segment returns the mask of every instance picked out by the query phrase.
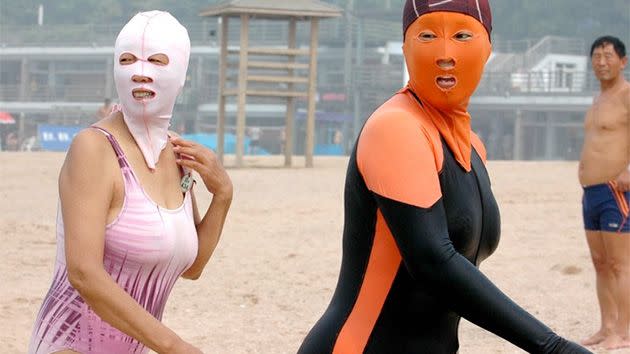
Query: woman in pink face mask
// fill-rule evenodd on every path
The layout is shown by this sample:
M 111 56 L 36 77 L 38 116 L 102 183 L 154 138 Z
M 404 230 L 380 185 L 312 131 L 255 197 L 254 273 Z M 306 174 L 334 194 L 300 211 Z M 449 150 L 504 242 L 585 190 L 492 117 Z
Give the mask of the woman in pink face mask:
M 121 105 L 108 116 L 76 136 L 69 150 L 59 178 L 60 205 L 57 221 L 57 256 L 52 285 L 37 316 L 28 353 L 144 353 L 151 349 L 159 353 L 201 353 L 199 349 L 186 342 L 160 322 L 168 296 L 178 278 L 198 279 L 217 245 L 232 198 L 233 188 L 229 176 L 211 151 L 196 144 L 171 135 L 168 130 L 176 97 L 183 87 L 190 53 L 190 42 L 186 29 L 167 12 L 152 11 L 138 14 L 121 30 L 115 45 L 115 81 Z M 213 195 L 211 204 L 202 219 L 196 205 L 190 174 L 193 170 L 199 174 L 207 190 Z

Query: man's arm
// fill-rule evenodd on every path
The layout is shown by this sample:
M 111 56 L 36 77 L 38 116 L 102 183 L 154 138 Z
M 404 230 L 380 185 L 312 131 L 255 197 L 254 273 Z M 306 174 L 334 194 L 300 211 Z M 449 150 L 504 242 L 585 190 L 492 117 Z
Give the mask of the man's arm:
M 627 158 L 630 162 L 630 84 L 628 84 L 625 89 L 622 93 L 622 100 L 624 105 L 625 111 L 626 125 L 627 133 L 625 136 L 626 141 L 625 142 L 627 149 Z M 630 163 L 623 172 L 617 177 L 615 181 L 619 190 L 624 191 L 630 191 Z
M 626 115 L 628 134 L 626 135 L 627 141 L 626 140 L 627 145 L 627 149 L 629 164 L 626 171 L 630 171 L 630 82 L 627 87 L 626 93 L 623 102 L 624 100 L 626 111 Z

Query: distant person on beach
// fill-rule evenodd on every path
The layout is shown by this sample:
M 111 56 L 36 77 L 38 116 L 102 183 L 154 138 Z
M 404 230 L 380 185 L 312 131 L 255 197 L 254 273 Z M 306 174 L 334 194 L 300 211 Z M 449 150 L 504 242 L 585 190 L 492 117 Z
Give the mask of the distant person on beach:
M 250 139 L 249 146 L 249 152 L 247 152 L 251 155 L 255 155 L 260 147 L 260 141 L 262 133 L 262 131 L 260 127 L 250 127 L 248 130 L 248 135 Z
M 97 121 L 102 119 L 108 117 L 112 111 L 111 99 L 107 98 L 104 101 L 103 106 L 99 107 L 96 114 Z
M 5 139 L 5 146 L 7 151 L 18 151 L 19 149 L 19 141 L 18 136 L 16 132 L 13 131 L 8 133 Z
M 187 30 L 167 12 L 151 11 L 137 14 L 122 29 L 116 41 L 114 76 L 121 108 L 75 136 L 59 176 L 60 208 L 57 219 L 57 255 L 52 283 L 36 318 L 28 353 L 146 353 L 150 349 L 158 353 L 180 354 L 201 353 L 199 349 L 184 340 L 161 322 L 167 299 L 178 277 L 193 279 L 199 278 L 218 242 L 232 198 L 233 188 L 229 176 L 211 151 L 199 145 L 171 135 L 168 131 L 176 98 L 184 86 L 190 53 L 190 42 Z M 206 188 L 213 196 L 210 205 L 202 219 L 196 205 L 191 174 L 193 170 L 199 174 Z
M 591 47 L 591 57 L 592 69 L 600 83 L 601 91 L 586 114 L 585 125 L 584 143 L 579 168 L 579 182 L 584 187 L 583 204 L 583 214 L 586 236 L 596 273 L 596 287 L 601 319 L 600 329 L 594 334 L 581 342 L 585 345 L 599 345 L 609 350 L 630 347 L 630 165 L 630 83 L 625 80 L 623 73 L 628 61 L 625 45 L 616 37 L 605 36 L 596 40 Z
M 492 19 L 488 0 L 407 0 L 403 12 L 404 54 L 410 77 L 409 84 L 376 110 L 366 122 L 350 157 L 345 186 L 345 221 L 343 239 L 343 255 L 338 285 L 328 308 L 307 336 L 299 350 L 299 354 L 356 354 L 457 353 L 459 349 L 458 326 L 462 317 L 532 353 L 591 353 L 586 349 L 561 337 L 512 301 L 478 270 L 477 266 L 494 252 L 499 242 L 500 228 L 499 209 L 491 191 L 490 180 L 485 165 L 486 153 L 482 142 L 471 130 L 467 105 L 482 76 L 484 66 L 490 56 Z

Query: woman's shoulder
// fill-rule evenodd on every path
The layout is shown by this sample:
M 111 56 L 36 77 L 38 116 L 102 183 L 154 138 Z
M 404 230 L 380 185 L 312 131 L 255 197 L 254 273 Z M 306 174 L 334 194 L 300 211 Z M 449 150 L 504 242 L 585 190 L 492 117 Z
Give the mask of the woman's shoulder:
M 361 133 L 360 140 L 378 140 L 385 139 L 397 145 L 410 143 L 410 139 L 415 142 L 423 142 L 430 146 L 436 145 L 441 145 L 437 129 L 427 119 L 426 114 L 420 109 L 399 104 L 390 100 L 383 105 L 372 114 L 367 120 Z
M 106 134 L 97 127 L 89 127 L 82 130 L 74 137 L 70 146 L 69 152 L 84 152 L 87 154 L 91 154 L 103 152 L 111 145 L 108 140 Z
M 376 127 L 389 126 L 393 128 L 409 128 L 420 129 L 430 134 L 433 126 L 430 119 L 417 101 L 413 98 L 412 94 L 406 91 L 401 91 L 392 97 L 375 110 L 373 114 L 368 119 L 365 127 L 378 126 Z
M 383 154 L 383 158 L 395 155 L 406 156 L 422 154 L 435 157 L 427 160 L 441 161 L 441 143 L 437 131 L 423 121 L 418 112 L 410 111 L 397 106 L 387 109 L 377 110 L 368 120 L 360 134 L 358 144 L 358 156 L 359 160 Z
M 425 208 L 433 205 L 440 196 L 440 187 L 438 175 L 442 162 L 442 151 L 439 139 L 435 140 L 422 118 L 423 111 L 414 109 L 409 102 L 393 97 L 394 101 L 390 100 L 374 113 L 369 119 L 360 135 L 356 155 L 357 167 L 364 179 L 366 186 L 375 193 L 388 198 L 409 204 Z
M 66 162 L 63 168 L 79 169 L 83 170 L 98 171 L 102 172 L 107 169 L 109 165 L 108 161 L 116 161 L 115 157 L 115 153 L 106 135 L 101 131 L 93 127 L 89 127 L 82 130 L 74 137 L 68 150 L 66 157 Z

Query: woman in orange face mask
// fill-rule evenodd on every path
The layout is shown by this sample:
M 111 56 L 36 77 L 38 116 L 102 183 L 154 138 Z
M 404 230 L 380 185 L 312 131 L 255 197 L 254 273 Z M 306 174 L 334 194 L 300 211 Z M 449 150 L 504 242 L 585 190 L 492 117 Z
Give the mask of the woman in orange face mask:
M 459 347 L 457 331 L 461 316 L 532 353 L 591 353 L 578 345 L 562 338 L 522 309 L 499 290 L 476 267 L 497 248 L 500 231 L 499 211 L 491 190 L 485 165 L 485 150 L 480 140 L 471 130 L 467 105 L 482 75 L 484 66 L 490 54 L 491 15 L 488 0 L 407 0 L 403 16 L 404 52 L 410 75 L 409 84 L 378 109 L 367 121 L 360 135 L 350 160 L 346 179 L 343 257 L 338 286 L 328 309 L 308 335 L 298 352 L 303 354 L 408 353 L 456 353 Z

